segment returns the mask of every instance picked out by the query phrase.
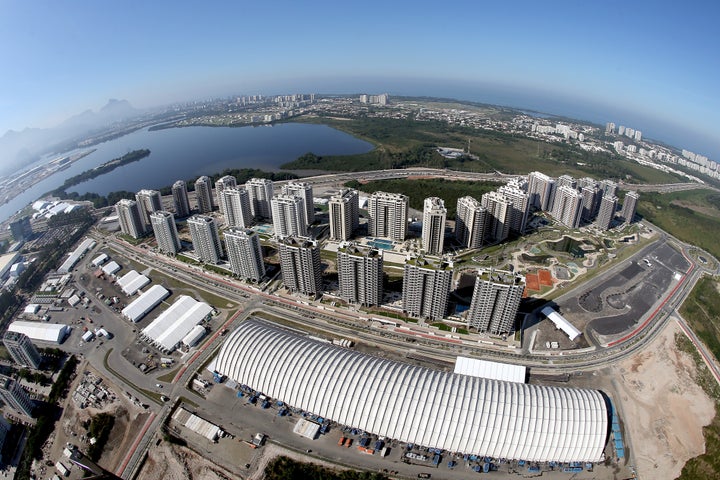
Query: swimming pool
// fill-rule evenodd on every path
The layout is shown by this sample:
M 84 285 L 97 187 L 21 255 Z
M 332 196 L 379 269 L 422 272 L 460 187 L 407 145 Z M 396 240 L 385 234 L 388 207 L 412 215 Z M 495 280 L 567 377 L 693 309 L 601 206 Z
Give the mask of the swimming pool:
M 382 239 L 375 238 L 368 241 L 367 244 L 374 248 L 386 250 L 392 250 L 394 243 L 392 240 Z

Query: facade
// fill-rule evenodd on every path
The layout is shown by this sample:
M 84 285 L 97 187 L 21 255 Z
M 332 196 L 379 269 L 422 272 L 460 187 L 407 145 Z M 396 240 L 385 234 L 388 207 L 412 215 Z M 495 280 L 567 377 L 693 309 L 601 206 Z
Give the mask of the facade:
M 194 249 L 196 254 L 202 262 L 206 263 L 217 264 L 223 255 L 222 247 L 219 236 L 217 225 L 215 221 L 212 217 L 203 215 L 194 215 L 188 219 L 187 223 L 189 227 Z
M 611 180 L 602 180 L 600 183 L 600 188 L 603 196 L 608 195 L 617 196 L 619 188 L 618 184 Z
M 33 401 L 19 383 L 14 379 L 4 375 L 0 375 L 0 400 L 10 408 L 20 413 L 29 417 L 33 417 L 33 412 L 35 405 Z
M 274 196 L 271 201 L 273 226 L 276 237 L 295 236 L 299 236 L 303 237 L 307 236 L 307 230 L 306 207 L 303 198 L 295 195 L 280 194 Z
M 530 205 L 534 207 L 535 209 L 543 211 L 550 211 L 552 208 L 550 201 L 552 197 L 552 193 L 555 187 L 555 180 L 548 176 L 540 172 L 533 172 L 528 175 L 528 190 Z
M 173 202 L 176 216 L 180 218 L 184 218 L 190 215 L 190 207 L 186 183 L 182 180 L 178 180 L 173 184 L 172 189 Z
M 278 246 L 282 275 L 285 286 L 290 291 L 314 297 L 320 295 L 322 286 L 321 275 L 320 252 L 317 243 L 307 238 L 297 237 L 286 237 L 278 240 Z
M 227 254 L 231 267 L 233 273 L 244 280 L 249 280 L 259 284 L 265 274 L 265 269 L 259 237 L 257 233 L 248 229 L 230 229 L 225 232 L 224 236 Z
M 621 215 L 626 223 L 633 223 L 636 212 L 637 203 L 639 199 L 639 194 L 635 191 L 629 191 L 625 196 L 623 203 L 622 211 Z
M 352 189 L 341 189 L 336 194 L 332 195 L 329 201 L 329 235 L 331 240 L 340 241 L 345 241 L 350 239 L 357 228 L 359 224 L 359 200 L 357 191 Z
M 502 193 L 495 191 L 482 194 L 481 201 L 482 206 L 486 208 L 488 215 L 486 234 L 491 239 L 496 242 L 500 242 L 504 240 L 509 236 L 512 207 L 512 203 Z
M 337 253 L 337 266 L 339 285 L 339 297 L 348 303 L 359 304 L 365 306 L 376 306 L 381 304 L 383 292 L 383 257 L 382 250 L 363 248 L 353 245 L 341 245 Z
M 212 195 L 212 188 L 211 179 L 207 176 L 200 176 L 195 182 L 195 191 L 198 208 L 198 213 L 202 214 L 211 212 L 213 210 Z
M 305 209 L 307 224 L 308 226 L 315 222 L 315 218 L 313 196 L 313 186 L 306 182 L 291 181 L 281 187 L 281 193 L 287 195 L 294 195 L 302 198 Z
M 527 193 L 517 184 L 510 183 L 499 188 L 498 192 L 506 198 L 511 203 L 511 207 L 509 223 L 509 227 L 510 231 L 519 234 L 523 234 L 526 228 L 529 215 L 530 203 L 530 195 Z
M 247 190 L 243 187 L 225 187 L 218 195 L 219 208 L 224 213 L 226 226 L 232 228 L 249 228 L 252 224 L 253 216 L 251 212 L 249 196 Z
M 464 246 L 470 249 L 480 248 L 484 243 L 485 234 L 488 216 L 486 208 L 481 205 L 476 199 L 470 196 L 466 196 L 458 199 L 456 211 L 455 237 Z
M 429 197 L 424 200 L 422 235 L 422 247 L 425 252 L 430 255 L 441 255 L 443 251 L 447 210 L 444 205 L 443 200 L 437 197 Z
M 162 205 L 160 192 L 156 190 L 144 189 L 136 193 L 136 200 L 141 218 L 145 226 L 145 231 L 149 231 L 151 223 L 150 220 L 150 214 L 154 212 L 162 210 Z
M 600 207 L 595 223 L 598 228 L 602 230 L 608 230 L 611 226 L 617 209 L 618 199 L 615 195 L 604 195 L 601 200 Z
M 583 202 L 581 217 L 584 222 L 591 222 L 597 216 L 600 206 L 600 202 L 602 197 L 602 193 L 597 182 L 584 185 L 581 190 Z
M 144 223 L 140 213 L 140 210 L 136 201 L 127 199 L 120 199 L 115 206 L 116 213 L 118 216 L 120 227 L 123 234 L 128 235 L 136 239 L 142 237 L 146 232 Z
M 480 271 L 477 276 L 470 308 L 467 315 L 468 327 L 476 329 L 480 332 L 488 332 L 492 334 L 501 334 L 508 333 L 514 330 L 514 322 L 525 287 L 525 276 L 503 271 L 491 270 L 489 271 Z
M 409 200 L 407 196 L 402 194 L 382 192 L 374 192 L 368 200 L 368 235 L 372 237 L 377 237 L 386 238 L 400 242 L 405 240 L 407 228 L 408 204 Z
M 181 249 L 181 246 L 175 222 L 172 213 L 165 211 L 158 211 L 150 214 L 150 219 L 152 227 L 159 249 L 162 253 L 174 255 Z
M 567 185 L 563 185 L 556 190 L 553 208 L 551 214 L 555 220 L 570 228 L 578 228 L 580 224 L 582 212 L 583 200 L 582 194 L 573 187 Z
M 432 262 L 422 257 L 415 257 L 407 260 L 404 269 L 402 297 L 403 311 L 410 316 L 432 320 L 440 320 L 446 315 L 453 272 L 452 265 L 444 261 Z
M 30 368 L 39 369 L 42 362 L 42 357 L 28 336 L 17 332 L 7 331 L 3 338 L 3 343 L 12 359 L 19 365 Z
M 262 178 L 252 178 L 246 182 L 245 186 L 249 196 L 251 211 L 254 217 L 265 218 L 271 218 L 272 215 L 270 203 L 273 196 L 273 183 L 271 180 Z
M 327 344 L 256 319 L 248 319 L 232 332 L 224 343 L 216 359 L 215 368 L 220 374 L 293 407 L 314 413 L 326 419 L 395 441 L 464 454 L 533 462 L 597 462 L 603 459 L 608 437 L 609 413 L 603 393 L 596 390 L 514 383 L 456 374 L 398 362 Z
M 227 175 L 222 177 L 215 182 L 215 188 L 216 202 L 221 213 L 221 214 L 225 215 L 224 205 L 221 201 L 221 195 L 223 191 L 227 188 L 235 188 L 237 185 L 237 181 L 235 177 L 230 175 Z

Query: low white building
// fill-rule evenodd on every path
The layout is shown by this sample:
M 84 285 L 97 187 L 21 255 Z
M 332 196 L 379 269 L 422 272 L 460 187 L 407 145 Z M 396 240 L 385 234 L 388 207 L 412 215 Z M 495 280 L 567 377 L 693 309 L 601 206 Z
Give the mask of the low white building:
M 196 325 L 182 340 L 183 345 L 187 348 L 190 348 L 194 346 L 204 337 L 207 332 L 205 328 L 201 325 Z
M 131 270 L 117 280 L 117 284 L 127 296 L 133 296 L 136 292 L 150 283 L 150 279 L 146 276 L 139 273 L 135 270 Z
M 70 326 L 63 324 L 53 324 L 41 322 L 21 321 L 16 321 L 9 324 L 8 331 L 22 333 L 32 340 L 37 341 L 51 343 L 61 343 L 70 332 Z
M 165 299 L 170 295 L 170 291 L 159 285 L 154 285 L 122 310 L 122 315 L 132 322 L 136 323 Z
M 540 312 L 549 319 L 556 327 L 564 332 L 569 338 L 572 341 L 583 333 L 579 330 L 560 314 L 552 308 L 546 305 Z
M 93 239 L 85 239 L 69 256 L 65 261 L 58 269 L 58 273 L 69 273 L 72 269 L 82 257 L 88 251 L 95 247 L 96 243 Z
M 172 352 L 184 338 L 201 322 L 212 312 L 212 307 L 203 302 L 199 302 L 189 296 L 183 295 L 178 297 L 174 304 L 156 318 L 152 323 L 142 330 L 141 336 L 163 352 Z
M 118 272 L 121 268 L 121 267 L 118 263 L 114 261 L 111 261 L 102 267 L 102 272 L 107 275 L 112 275 Z

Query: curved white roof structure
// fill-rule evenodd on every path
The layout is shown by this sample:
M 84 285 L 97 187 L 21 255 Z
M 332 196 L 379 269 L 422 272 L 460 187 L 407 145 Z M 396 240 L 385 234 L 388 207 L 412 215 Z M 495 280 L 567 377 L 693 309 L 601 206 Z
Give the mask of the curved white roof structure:
M 382 359 L 313 340 L 273 326 L 266 322 L 252 319 L 245 322 L 229 336 L 215 361 L 216 370 L 234 380 L 294 406 L 349 426 L 402 441 L 450 451 L 500 458 L 534 461 L 600 461 L 607 438 L 608 414 L 604 398 L 599 391 L 520 384 L 454 374 Z

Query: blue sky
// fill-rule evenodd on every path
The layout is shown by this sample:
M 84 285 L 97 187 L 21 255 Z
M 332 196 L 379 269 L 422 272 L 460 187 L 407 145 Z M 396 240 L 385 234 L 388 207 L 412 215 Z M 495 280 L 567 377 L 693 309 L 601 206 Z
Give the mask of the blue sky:
M 392 94 L 429 94 L 525 106 L 600 122 L 611 121 L 636 127 L 656 138 L 720 158 L 720 60 L 719 7 L 713 2 L 618 2 L 538 1 L 496 2 L 296 2 L 32 1 L 0 0 L 0 130 L 50 126 L 88 108 L 98 109 L 110 98 L 128 99 L 136 108 L 225 94 L 387 91 Z

